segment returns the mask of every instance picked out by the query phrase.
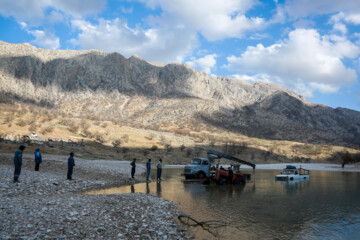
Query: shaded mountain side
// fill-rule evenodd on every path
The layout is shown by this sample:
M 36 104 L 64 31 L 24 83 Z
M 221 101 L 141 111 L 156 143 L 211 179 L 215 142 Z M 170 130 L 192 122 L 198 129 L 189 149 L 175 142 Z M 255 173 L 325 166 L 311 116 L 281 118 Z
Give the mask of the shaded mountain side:
M 302 141 L 312 143 L 331 143 L 335 145 L 342 145 L 351 144 L 360 146 L 360 113 L 352 110 L 341 108 L 334 109 L 324 106 L 317 105 L 311 106 L 283 92 L 277 92 L 260 102 L 227 112 L 219 111 L 210 115 L 208 114 L 198 115 L 199 119 L 218 127 L 237 132 L 253 137 L 257 137 L 278 140 Z
M 264 83 L 251 84 L 244 81 L 222 77 L 213 77 L 182 64 L 168 64 L 164 66 L 156 66 L 135 56 L 128 59 L 117 53 L 106 53 L 94 50 L 84 51 L 49 50 L 39 49 L 27 44 L 10 44 L 0 41 L 0 93 L 18 101 L 55 108 L 61 111 L 73 113 L 80 117 L 98 118 L 102 120 L 120 121 L 126 123 L 160 128 L 177 127 L 210 129 L 214 127 L 221 128 L 260 138 L 279 139 L 313 143 L 325 142 L 339 145 L 354 144 L 360 145 L 360 112 L 341 108 L 335 109 L 306 102 L 304 98 L 293 92 L 272 84 Z

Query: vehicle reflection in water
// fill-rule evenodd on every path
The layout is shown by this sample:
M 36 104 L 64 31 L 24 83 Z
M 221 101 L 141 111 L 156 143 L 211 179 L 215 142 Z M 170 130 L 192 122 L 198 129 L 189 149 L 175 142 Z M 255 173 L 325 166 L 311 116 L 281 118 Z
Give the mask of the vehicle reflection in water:
M 287 194 L 296 194 L 297 191 L 301 191 L 305 188 L 310 186 L 310 179 L 298 179 L 294 180 L 275 180 L 276 183 L 283 185 L 287 192 Z
M 197 181 L 185 181 L 181 175 L 183 169 L 164 169 L 162 182 L 139 183 L 134 185 L 88 192 L 89 194 L 140 193 L 152 194 L 177 203 L 181 211 L 190 214 L 194 218 L 200 221 L 213 220 L 220 220 L 229 223 L 228 227 L 219 229 L 216 233 L 205 231 L 199 227 L 190 227 L 191 231 L 195 233 L 197 239 L 323 239 L 360 239 L 360 207 L 359 203 L 360 197 L 360 173 L 324 172 L 311 172 L 311 180 L 275 182 L 274 178 L 278 171 L 257 171 L 252 180 L 245 185 L 225 185 L 221 186 L 213 184 L 207 186 L 201 184 Z M 154 180 L 155 175 L 151 175 Z

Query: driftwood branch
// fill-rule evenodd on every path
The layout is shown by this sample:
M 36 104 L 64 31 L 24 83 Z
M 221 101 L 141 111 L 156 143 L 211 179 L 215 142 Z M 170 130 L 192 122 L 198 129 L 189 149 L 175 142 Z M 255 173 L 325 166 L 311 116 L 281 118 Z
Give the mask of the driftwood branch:
M 200 226 L 206 230 L 210 230 L 214 228 L 218 228 L 227 226 L 227 223 L 223 221 L 216 220 L 202 221 L 198 221 L 188 215 L 179 215 L 178 218 L 180 221 L 190 226 Z

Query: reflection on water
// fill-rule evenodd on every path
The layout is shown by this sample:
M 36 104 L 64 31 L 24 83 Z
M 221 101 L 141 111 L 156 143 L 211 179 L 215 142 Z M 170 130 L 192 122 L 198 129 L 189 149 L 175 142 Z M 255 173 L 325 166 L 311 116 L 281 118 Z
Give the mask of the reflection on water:
M 211 233 L 198 227 L 191 228 L 198 238 L 220 239 L 360 239 L 360 173 L 324 172 L 311 172 L 311 179 L 307 180 L 287 182 L 275 181 L 274 177 L 279 171 L 258 171 L 253 176 L 253 180 L 245 185 L 226 185 L 222 186 L 214 185 L 206 186 L 200 184 L 196 181 L 184 181 L 180 175 L 182 169 L 165 169 L 163 171 L 163 182 L 142 183 L 118 188 L 112 188 L 89 192 L 89 194 L 107 194 L 137 192 L 152 194 L 169 200 L 178 203 L 180 210 L 186 212 L 199 221 L 214 220 L 221 220 L 227 222 L 228 226 Z

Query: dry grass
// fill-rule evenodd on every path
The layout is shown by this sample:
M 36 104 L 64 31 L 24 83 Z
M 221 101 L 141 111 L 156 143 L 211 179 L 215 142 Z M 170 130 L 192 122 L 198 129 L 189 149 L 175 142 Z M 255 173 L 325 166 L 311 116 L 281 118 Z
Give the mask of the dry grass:
M 256 163 L 269 162 L 304 161 L 323 162 L 340 152 L 360 153 L 358 150 L 323 144 L 317 145 L 285 141 L 280 141 L 252 138 L 239 134 L 214 129 L 210 131 L 195 129 L 170 127 L 161 129 L 157 128 L 147 129 L 115 123 L 110 121 L 103 121 L 80 118 L 50 110 L 44 110 L 40 108 L 26 108 L 17 103 L 12 108 L 7 104 L 0 104 L 1 115 L 0 120 L 0 135 L 7 135 L 20 136 L 33 132 L 37 132 L 39 136 L 55 138 L 70 139 L 76 142 L 82 140 L 86 142 L 86 148 L 73 149 L 88 157 L 111 159 L 123 159 L 130 160 L 135 157 L 139 159 L 156 158 L 167 159 L 167 163 L 178 164 L 188 162 L 193 156 L 206 156 L 206 151 L 211 148 L 237 156 Z M 47 149 L 54 153 L 72 150 L 63 146 L 62 149 L 51 148 Z

